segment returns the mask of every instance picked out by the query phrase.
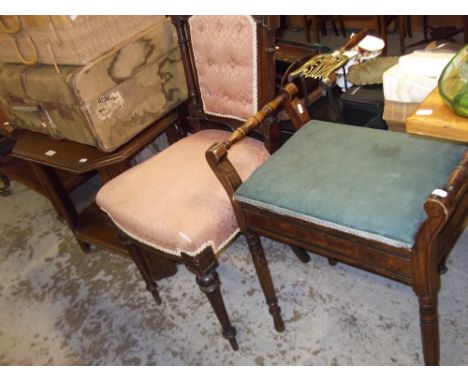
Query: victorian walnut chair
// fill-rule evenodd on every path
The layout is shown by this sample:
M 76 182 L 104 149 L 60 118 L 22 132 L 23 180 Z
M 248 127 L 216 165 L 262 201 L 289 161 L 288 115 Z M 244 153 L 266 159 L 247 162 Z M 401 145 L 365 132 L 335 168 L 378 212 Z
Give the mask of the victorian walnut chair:
M 263 236 L 305 249 L 326 257 L 333 262 L 339 261 L 395 280 L 412 287 L 418 297 L 424 362 L 431 366 L 439 363 L 439 345 L 437 297 L 440 286 L 439 269 L 465 226 L 468 208 L 468 152 L 466 146 L 394 132 L 352 127 L 329 122 L 311 121 L 307 112 L 296 100 L 297 87 L 288 83 L 275 99 L 249 119 L 226 140 L 215 144 L 205 153 L 208 162 L 229 196 L 241 230 L 247 238 L 252 257 L 263 261 L 255 261 L 257 274 L 269 301 L 277 301 L 259 236 Z M 280 107 L 281 103 L 298 131 L 245 181 L 236 173 L 235 164 L 231 162 L 231 153 L 250 131 Z M 279 314 L 276 306 L 270 304 L 270 311 Z
M 157 285 L 149 271 L 154 264 L 181 263 L 196 275 L 196 281 L 209 300 L 222 327 L 223 336 L 228 339 L 233 349 L 237 351 L 236 332 L 230 322 L 220 290 L 220 283 L 216 270 L 220 251 L 240 232 L 228 198 L 206 162 L 204 153 L 212 143 L 226 139 L 232 131 L 257 110 L 257 104 L 273 98 L 275 93 L 275 30 L 278 26 L 278 16 L 171 16 L 177 30 L 189 93 L 188 112 L 192 135 L 187 136 L 146 161 L 116 177 L 101 188 L 96 197 L 97 204 L 107 213 L 121 232 L 123 240 L 157 303 L 161 303 Z M 240 176 L 245 179 L 270 155 L 261 141 L 249 138 L 232 152 L 232 159 L 239 169 Z M 265 143 L 267 147 L 278 145 L 279 132 L 276 126 L 266 126 L 275 139 Z M 293 248 L 302 261 L 307 261 L 308 254 L 299 248 Z M 284 329 L 282 322 L 276 322 L 276 329 Z M 276 309 L 277 301 L 267 301 Z
M 302 15 L 302 22 L 304 30 L 306 42 L 311 44 L 310 28 L 311 24 L 313 26 L 315 43 L 320 44 L 321 40 L 321 34 L 327 35 L 327 22 L 331 22 L 330 23 L 336 36 L 339 36 L 338 30 L 336 26 L 336 21 L 338 21 L 340 27 L 340 31 L 344 38 L 346 34 L 343 18 L 343 16 L 319 16 L 311 15 L 313 16 Z

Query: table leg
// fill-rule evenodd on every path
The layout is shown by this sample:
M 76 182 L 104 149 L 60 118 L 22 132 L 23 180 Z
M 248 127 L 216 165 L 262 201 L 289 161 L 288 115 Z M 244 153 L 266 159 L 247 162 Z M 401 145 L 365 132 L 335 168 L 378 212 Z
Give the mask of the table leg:
M 4 185 L 0 186 L 0 195 L 2 196 L 6 196 L 10 195 L 10 181 L 7 175 L 4 174 L 0 172 L 0 179 L 3 184 Z
M 102 167 L 97 170 L 100 176 L 103 183 L 107 183 L 109 181 L 132 167 L 130 160 L 126 161 L 125 161 Z
M 166 128 L 165 133 L 168 140 L 168 143 L 171 145 L 178 141 L 179 139 L 179 137 L 176 125 L 174 124 L 172 124 L 172 125 Z
M 45 193 L 48 197 L 57 213 L 64 219 L 74 234 L 76 230 L 78 222 L 78 214 L 75 207 L 56 172 L 53 168 L 38 163 L 30 162 L 32 168 Z M 77 241 L 83 251 L 89 252 L 89 244 L 78 240 Z

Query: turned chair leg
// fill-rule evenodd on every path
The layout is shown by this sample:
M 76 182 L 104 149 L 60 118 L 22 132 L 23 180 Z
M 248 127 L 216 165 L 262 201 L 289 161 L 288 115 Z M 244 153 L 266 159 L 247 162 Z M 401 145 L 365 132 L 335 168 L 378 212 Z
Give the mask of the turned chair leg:
M 222 327 L 222 336 L 228 340 L 233 350 L 237 350 L 239 349 L 236 337 L 236 329 L 231 324 L 220 289 L 220 283 L 218 275 L 214 267 L 209 269 L 206 273 L 196 276 L 196 281 L 200 288 L 206 295 Z
M 447 273 L 448 269 L 446 265 L 445 261 L 443 262 L 439 265 L 438 272 L 439 270 L 439 275 L 442 275 Z
M 3 184 L 4 185 L 0 187 L 0 195 L 3 196 L 8 196 L 11 194 L 10 187 L 10 182 L 9 177 L 2 173 L 0 173 L 0 180 L 1 180 Z
M 279 332 L 284 332 L 285 326 L 281 314 L 281 310 L 278 303 L 270 271 L 268 265 L 261 243 L 260 239 L 257 234 L 247 233 L 245 235 L 258 278 L 265 296 L 267 303 L 269 307 L 269 311 L 273 318 L 275 329 Z
M 310 256 L 307 252 L 307 251 L 300 247 L 294 245 L 290 245 L 290 247 L 298 259 L 303 263 L 307 263 L 311 260 Z
M 138 246 L 134 244 L 128 239 L 124 241 L 124 245 L 125 245 L 132 258 L 141 274 L 146 284 L 146 288 L 153 296 L 157 304 L 160 305 L 161 303 L 161 299 L 158 291 L 158 287 L 156 282 L 152 279 L 150 271 Z
M 425 365 L 439 365 L 439 337 L 438 318 L 437 295 L 431 296 L 418 296 L 419 300 L 420 321 L 421 329 L 422 343 Z

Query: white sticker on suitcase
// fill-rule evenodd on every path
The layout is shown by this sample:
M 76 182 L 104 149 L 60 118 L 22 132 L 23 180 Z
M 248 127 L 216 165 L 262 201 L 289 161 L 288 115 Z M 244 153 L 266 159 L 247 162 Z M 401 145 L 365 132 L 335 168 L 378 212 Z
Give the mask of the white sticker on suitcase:
M 97 115 L 100 120 L 105 120 L 111 118 L 114 113 L 115 112 L 123 107 L 124 103 L 124 100 L 120 93 L 121 92 L 113 92 L 109 94 L 102 96 L 97 99 Z

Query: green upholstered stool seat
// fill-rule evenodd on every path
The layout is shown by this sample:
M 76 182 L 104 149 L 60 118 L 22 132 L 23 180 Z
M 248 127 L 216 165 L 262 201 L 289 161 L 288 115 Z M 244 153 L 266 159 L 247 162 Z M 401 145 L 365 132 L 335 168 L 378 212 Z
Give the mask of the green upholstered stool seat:
M 399 247 L 410 248 L 414 246 L 416 233 L 426 216 L 423 207 L 424 203 L 433 190 L 445 186 L 452 171 L 462 159 L 467 146 L 393 132 L 370 129 L 318 121 L 309 121 L 280 149 L 250 176 L 248 180 L 239 187 L 235 195 L 236 200 L 284 215 L 291 216 Z

